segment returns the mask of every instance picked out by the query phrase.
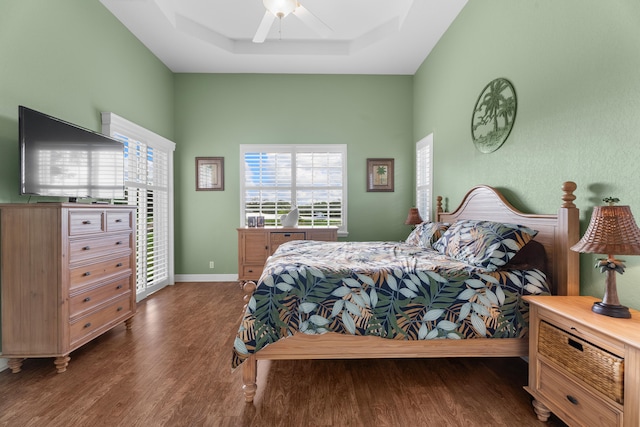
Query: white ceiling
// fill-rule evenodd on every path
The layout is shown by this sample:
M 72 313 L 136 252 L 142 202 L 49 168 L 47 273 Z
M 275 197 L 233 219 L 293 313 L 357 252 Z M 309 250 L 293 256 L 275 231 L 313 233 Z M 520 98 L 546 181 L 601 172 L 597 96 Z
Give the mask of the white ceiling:
M 275 19 L 265 43 L 253 43 L 252 39 L 265 13 L 262 0 L 99 0 L 119 20 L 173 72 L 206 73 L 280 73 L 313 74 L 390 74 L 413 75 L 468 0 L 298 0 L 302 5 L 333 30 L 332 35 L 326 38 L 319 36 L 293 13 L 281 20 Z

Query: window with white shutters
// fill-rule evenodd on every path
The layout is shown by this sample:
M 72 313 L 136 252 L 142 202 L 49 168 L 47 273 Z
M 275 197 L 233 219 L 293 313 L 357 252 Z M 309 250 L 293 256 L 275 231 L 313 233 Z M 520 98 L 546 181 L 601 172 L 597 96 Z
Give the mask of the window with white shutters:
M 241 166 L 241 209 L 240 225 L 245 226 L 249 216 L 264 216 L 266 225 L 280 225 L 279 217 L 297 206 L 299 212 L 298 225 L 307 227 L 322 226 L 337 226 L 339 234 L 347 234 L 346 211 L 346 145 L 336 144 L 326 145 L 241 145 Z
M 137 273 L 137 292 L 139 300 L 173 282 L 174 278 L 173 267 L 173 154 L 175 144 L 156 134 L 134 124 L 111 113 L 103 113 L 103 132 L 123 142 L 125 149 L 125 200 L 120 202 L 137 207 L 136 229 Z
M 432 173 L 433 151 L 433 133 L 416 143 L 416 205 L 423 220 L 427 221 L 432 219 Z

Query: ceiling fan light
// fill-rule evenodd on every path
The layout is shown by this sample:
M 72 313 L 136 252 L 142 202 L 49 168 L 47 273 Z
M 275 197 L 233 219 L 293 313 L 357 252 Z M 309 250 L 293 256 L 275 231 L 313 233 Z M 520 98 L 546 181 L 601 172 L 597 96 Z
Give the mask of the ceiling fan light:
M 296 9 L 297 5 L 297 0 L 263 0 L 264 7 L 273 14 L 279 18 L 283 18 Z

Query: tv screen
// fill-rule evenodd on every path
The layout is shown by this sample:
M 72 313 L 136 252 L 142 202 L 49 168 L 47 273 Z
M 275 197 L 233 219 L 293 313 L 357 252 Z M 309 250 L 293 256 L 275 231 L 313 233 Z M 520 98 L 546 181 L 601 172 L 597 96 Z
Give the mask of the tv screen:
M 124 148 L 121 142 L 96 132 L 91 131 L 20 105 L 19 110 L 19 136 L 21 169 L 20 194 L 27 195 L 52 196 L 69 198 L 120 199 L 124 198 Z

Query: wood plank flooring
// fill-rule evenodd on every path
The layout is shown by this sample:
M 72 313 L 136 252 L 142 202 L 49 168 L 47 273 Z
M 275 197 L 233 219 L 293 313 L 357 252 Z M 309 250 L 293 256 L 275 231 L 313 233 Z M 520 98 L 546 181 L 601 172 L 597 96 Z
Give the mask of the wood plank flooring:
M 526 384 L 527 364 L 519 358 L 472 359 L 259 361 L 258 391 L 253 404 L 245 404 L 241 389 L 241 371 L 230 368 L 232 342 L 241 316 L 242 293 L 237 283 L 180 283 L 161 290 L 140 303 L 131 332 L 120 326 L 74 352 L 67 373 L 56 374 L 52 359 L 27 359 L 20 373 L 0 372 L 0 426 L 68 427 L 85 426 L 364 426 L 545 426 L 534 416 L 529 395 L 521 388 Z M 565 425 L 553 417 L 546 425 L 555 427 Z

